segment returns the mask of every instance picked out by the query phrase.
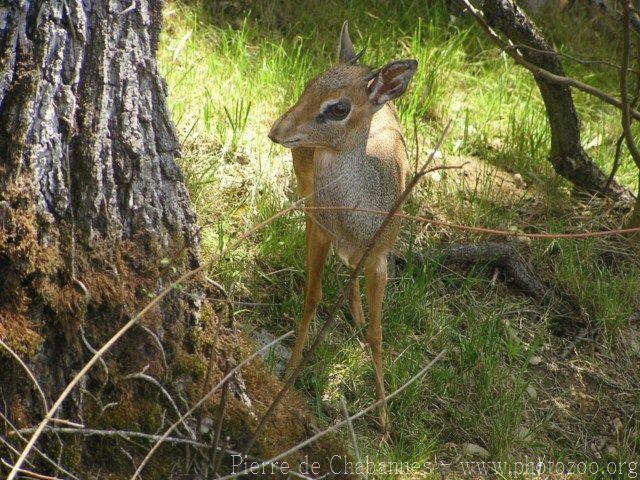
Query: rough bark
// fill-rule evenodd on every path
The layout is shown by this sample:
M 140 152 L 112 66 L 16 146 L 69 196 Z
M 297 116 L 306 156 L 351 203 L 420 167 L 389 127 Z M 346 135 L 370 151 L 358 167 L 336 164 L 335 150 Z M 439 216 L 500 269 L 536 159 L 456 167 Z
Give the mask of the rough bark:
M 603 193 L 617 200 L 626 206 L 632 205 L 633 200 L 628 190 L 614 181 L 607 186 L 607 177 L 586 153 L 581 144 L 580 122 L 573 101 L 570 87 L 549 83 L 537 76 L 535 79 L 543 98 L 551 131 L 551 146 L 549 158 L 556 172 L 577 186 L 591 193 Z M 554 74 L 565 75 L 564 70 L 558 56 L 537 29 L 535 25 L 518 7 L 513 0 L 484 0 L 482 10 L 488 23 L 503 34 L 516 45 L 524 45 L 519 51 L 526 60 Z
M 165 101 L 166 88 L 159 74 L 155 58 L 161 23 L 161 0 L 111 1 L 46 1 L 12 0 L 0 7 L 0 279 L 0 336 L 27 361 L 51 402 L 90 356 L 90 346 L 99 347 L 138 309 L 180 273 L 199 265 L 199 244 L 195 216 L 176 160 L 180 148 Z M 187 329 L 197 321 L 202 295 L 199 287 L 187 287 L 186 291 L 172 293 L 143 323 L 162 341 L 170 370 L 188 345 Z M 6 352 L 0 352 L 0 408 L 19 427 L 29 426 L 43 414 L 32 384 Z M 157 343 L 147 330 L 137 328 L 107 356 L 105 366 L 111 377 L 142 370 L 149 363 L 153 375 L 168 375 L 160 359 Z M 97 406 L 86 392 L 97 385 L 108 385 L 105 397 L 127 408 L 120 390 L 107 382 L 107 373 L 98 367 L 65 405 L 61 417 L 77 421 L 95 418 Z M 130 415 L 132 426 L 150 412 Z M 137 401 L 134 390 L 129 401 Z

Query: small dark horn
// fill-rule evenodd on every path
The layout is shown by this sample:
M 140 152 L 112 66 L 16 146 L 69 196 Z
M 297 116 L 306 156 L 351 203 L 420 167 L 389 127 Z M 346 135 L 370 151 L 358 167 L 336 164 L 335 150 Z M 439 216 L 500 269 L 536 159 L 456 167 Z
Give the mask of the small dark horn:
M 379 74 L 380 70 L 381 69 L 375 69 L 365 75 L 364 80 L 368 82 L 369 81 L 373 79 Z
M 360 52 L 352 57 L 348 62 L 349 65 L 353 65 L 357 63 L 364 54 L 366 50 L 366 48 L 363 48 Z

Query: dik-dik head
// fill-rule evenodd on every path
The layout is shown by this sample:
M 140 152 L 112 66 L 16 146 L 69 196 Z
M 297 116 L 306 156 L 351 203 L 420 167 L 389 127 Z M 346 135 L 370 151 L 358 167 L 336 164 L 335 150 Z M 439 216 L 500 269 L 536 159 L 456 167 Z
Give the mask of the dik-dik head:
M 271 140 L 288 148 L 301 147 L 327 148 L 336 151 L 353 146 L 354 142 L 366 137 L 372 117 L 386 103 L 400 96 L 406 89 L 417 68 L 417 61 L 413 60 L 394 61 L 377 70 L 356 63 L 363 52 L 356 54 L 345 21 L 341 31 L 338 54 L 338 64 L 309 82 L 296 104 L 292 107 L 274 123 L 269 134 Z

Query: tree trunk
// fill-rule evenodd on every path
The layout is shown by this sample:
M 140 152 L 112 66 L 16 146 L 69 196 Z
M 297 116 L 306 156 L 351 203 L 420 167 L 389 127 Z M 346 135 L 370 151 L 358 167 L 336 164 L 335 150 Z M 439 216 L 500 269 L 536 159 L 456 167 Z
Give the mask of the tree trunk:
M 626 206 L 632 205 L 633 200 L 628 190 L 613 180 L 607 189 L 608 178 L 582 148 L 579 118 L 574 105 L 570 87 L 549 83 L 539 77 L 535 77 L 544 102 L 551 130 L 551 141 L 550 160 L 556 172 L 577 186 L 591 193 L 603 193 L 619 201 Z M 516 45 L 523 46 L 519 51 L 526 60 L 554 74 L 565 75 L 562 65 L 556 53 L 539 32 L 534 24 L 518 7 L 513 0 L 484 0 L 482 8 L 485 18 L 490 25 L 500 31 Z
M 0 279 L 0 337 L 26 361 L 37 377 L 49 402 L 55 399 L 72 376 L 88 360 L 91 349 L 100 347 L 131 315 L 180 274 L 199 265 L 199 245 L 196 221 L 176 158 L 180 147 L 165 103 L 166 87 L 158 72 L 155 56 L 161 24 L 162 0 L 49 1 L 12 0 L 0 8 Z M 157 409 L 147 391 L 147 400 L 134 390 L 125 391 L 106 379 L 140 371 L 149 364 L 148 374 L 167 377 L 188 344 L 186 333 L 198 317 L 202 295 L 200 287 L 189 287 L 173 293 L 143 321 L 144 328 L 135 328 L 106 356 L 103 368 L 96 368 L 59 413 L 62 418 L 82 422 L 126 413 L 129 429 L 143 424 Z M 30 426 L 44 414 L 39 398 L 24 371 L 0 348 L 0 408 L 18 428 Z M 104 401 L 117 402 L 106 414 L 95 395 L 97 388 L 104 390 Z M 168 369 L 159 353 L 158 338 L 163 343 Z

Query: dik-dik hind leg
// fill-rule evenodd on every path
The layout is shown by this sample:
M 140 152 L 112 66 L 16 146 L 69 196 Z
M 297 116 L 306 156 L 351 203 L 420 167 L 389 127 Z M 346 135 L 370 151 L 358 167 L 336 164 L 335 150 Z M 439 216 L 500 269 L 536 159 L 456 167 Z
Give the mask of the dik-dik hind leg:
M 361 327 L 364 323 L 364 314 L 362 305 L 361 298 L 359 283 L 359 279 L 356 278 L 352 287 L 349 292 L 349 309 L 354 321 L 356 327 Z
M 290 375 L 300 361 L 310 325 L 315 316 L 318 305 L 322 297 L 322 276 L 330 245 L 330 240 L 313 220 L 307 217 L 306 226 L 307 261 L 307 278 L 305 292 L 305 301 L 302 321 L 298 326 L 296 330 L 296 338 L 290 359 L 287 365 L 286 376 Z
M 387 261 L 385 255 L 370 258 L 365 265 L 364 271 L 365 275 L 367 300 L 369 311 L 369 322 L 367 332 L 367 340 L 370 346 L 374 366 L 377 398 L 381 400 L 386 398 L 384 383 L 384 369 L 382 357 L 382 335 L 381 322 L 383 302 L 387 278 Z M 382 403 L 379 408 L 380 421 L 382 430 L 385 435 L 388 431 L 388 422 L 386 404 Z

